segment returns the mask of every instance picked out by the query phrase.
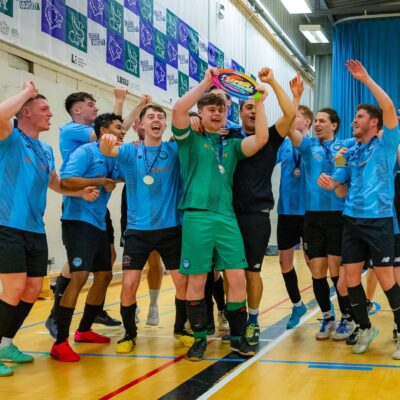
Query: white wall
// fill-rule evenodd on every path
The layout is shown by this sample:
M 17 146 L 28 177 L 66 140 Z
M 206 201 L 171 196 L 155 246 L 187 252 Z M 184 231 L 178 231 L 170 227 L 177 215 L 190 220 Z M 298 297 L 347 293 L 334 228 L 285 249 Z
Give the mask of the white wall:
M 206 37 L 228 55 L 255 74 L 261 67 L 266 66 L 273 68 L 277 79 L 288 92 L 289 81 L 296 72 L 274 45 L 267 41 L 230 1 L 225 0 L 225 17 L 222 21 L 216 17 L 215 0 L 161 0 L 160 3 L 167 7 L 197 30 L 201 36 Z M 46 95 L 54 113 L 51 130 L 42 134 L 41 139 L 52 145 L 56 158 L 56 165 L 59 170 L 61 159 L 58 146 L 58 127 L 69 120 L 63 106 L 64 98 L 73 91 L 86 91 L 95 95 L 101 112 L 111 111 L 113 102 L 112 88 L 108 85 L 54 64 L 40 57 L 18 49 L 0 41 L 0 101 L 17 92 L 25 79 L 34 79 L 42 93 Z M 49 191 L 45 219 L 49 245 L 49 256 L 55 258 L 55 269 L 61 268 L 65 260 L 65 252 L 61 242 L 61 226 L 59 220 L 61 213 L 61 196 Z M 116 233 L 116 245 L 118 242 L 120 229 L 119 224 L 120 188 L 113 193 L 109 206 Z M 274 123 L 281 114 L 275 95 L 271 92 L 266 104 L 267 113 L 270 124 Z M 304 97 L 304 104 L 312 104 L 312 90 L 307 85 Z M 279 175 L 278 167 L 272 177 L 276 201 Z M 272 213 L 273 226 L 271 243 L 276 244 L 275 226 L 276 214 Z M 124 111 L 134 106 L 137 99 L 130 95 Z M 131 140 L 135 137 L 131 132 L 126 139 Z

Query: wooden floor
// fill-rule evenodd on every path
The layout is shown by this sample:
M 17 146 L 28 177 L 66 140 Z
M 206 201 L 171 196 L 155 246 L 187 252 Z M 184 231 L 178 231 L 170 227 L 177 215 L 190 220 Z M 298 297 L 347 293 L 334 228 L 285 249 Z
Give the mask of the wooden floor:
M 147 327 L 144 322 L 146 318 L 149 299 L 146 281 L 140 284 L 138 304 L 141 308 L 137 347 L 130 355 L 116 355 L 113 348 L 123 332 L 121 328 L 108 328 L 98 325 L 94 326 L 95 330 L 112 338 L 109 345 L 75 344 L 70 340 L 74 348 L 82 357 L 79 363 L 60 363 L 50 358 L 48 354 L 53 341 L 43 325 L 51 307 L 51 301 L 39 300 L 14 341 L 20 348 L 36 357 L 32 365 L 16 365 L 14 377 L 0 378 L 0 399 L 159 399 L 183 399 L 188 400 L 197 398 L 228 399 L 343 399 L 392 399 L 399 394 L 400 363 L 391 359 L 394 344 L 391 338 L 393 318 L 381 290 L 377 289 L 376 306 L 382 308 L 372 316 L 373 323 L 378 326 L 380 333 L 367 354 L 361 355 L 351 355 L 351 348 L 342 342 L 316 341 L 313 336 L 319 327 L 317 319 L 320 315 L 313 298 L 310 274 L 300 254 L 296 254 L 296 263 L 303 300 L 310 307 L 303 323 L 293 331 L 285 331 L 286 322 L 291 306 L 282 281 L 277 257 L 266 257 L 263 264 L 264 296 L 260 310 L 261 344 L 259 353 L 247 361 L 230 354 L 229 346 L 220 343 L 221 332 L 210 339 L 205 361 L 195 363 L 185 360 L 186 349 L 171 336 L 174 314 L 174 292 L 170 277 L 165 275 L 159 302 L 160 322 L 159 327 Z M 119 317 L 119 284 L 110 288 L 107 297 L 107 308 L 114 317 Z M 84 293 L 79 300 L 72 328 L 76 328 L 79 322 L 85 298 Z

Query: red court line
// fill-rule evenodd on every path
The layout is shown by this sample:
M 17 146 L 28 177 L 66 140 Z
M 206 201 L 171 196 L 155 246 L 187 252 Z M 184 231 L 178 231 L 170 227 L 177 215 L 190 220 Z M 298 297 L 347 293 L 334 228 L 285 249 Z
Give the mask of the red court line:
M 106 400 L 110 399 L 127 390 L 141 382 L 174 364 L 180 361 L 186 357 L 186 353 L 185 353 L 153 370 L 121 387 L 110 393 L 100 398 L 99 400 Z M 258 315 L 262 315 L 289 300 L 289 297 L 284 299 L 264 310 Z M 300 290 L 300 294 L 306 291 L 312 287 L 312 284 Z M 208 344 L 209 344 L 214 341 L 209 341 Z

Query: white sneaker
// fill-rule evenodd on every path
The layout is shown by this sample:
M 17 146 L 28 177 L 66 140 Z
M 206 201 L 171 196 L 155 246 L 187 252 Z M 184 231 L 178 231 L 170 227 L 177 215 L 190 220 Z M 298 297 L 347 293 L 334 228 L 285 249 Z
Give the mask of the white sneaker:
M 135 316 L 135 322 L 137 325 L 140 321 L 140 319 L 139 315 L 140 311 L 141 311 L 139 306 L 136 307 Z
M 321 319 L 321 326 L 320 330 L 316 333 L 315 338 L 316 336 L 316 340 L 326 340 L 330 338 L 331 334 L 335 331 L 336 327 L 336 323 L 334 320 L 328 321 L 325 319 Z
M 218 314 L 218 330 L 221 331 L 229 331 L 229 324 L 225 316 L 224 311 L 219 311 Z
M 400 360 L 400 340 L 397 340 L 396 343 L 395 351 L 392 354 L 392 358 L 395 360 Z
M 346 319 L 342 319 L 334 332 L 332 332 L 331 337 L 334 341 L 340 341 L 345 340 L 354 332 L 356 325 L 354 321 L 347 321 Z
M 372 326 L 371 328 L 363 329 L 365 330 L 360 329 L 358 335 L 356 344 L 353 346 L 352 351 L 355 354 L 360 354 L 365 353 L 368 349 L 370 344 L 375 338 L 378 334 L 378 330 L 377 328 Z
M 156 305 L 154 306 L 150 306 L 149 309 L 147 318 L 146 325 L 153 326 L 158 326 L 160 321 L 159 316 L 158 306 Z

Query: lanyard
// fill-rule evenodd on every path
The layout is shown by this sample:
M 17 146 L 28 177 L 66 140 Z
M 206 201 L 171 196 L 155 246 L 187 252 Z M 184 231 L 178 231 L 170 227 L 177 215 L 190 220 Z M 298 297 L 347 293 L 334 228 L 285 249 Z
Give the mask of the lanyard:
M 147 156 L 146 147 L 143 142 L 142 146 L 144 158 L 145 176 L 149 175 L 151 171 L 158 159 L 162 149 L 162 142 L 161 144 L 158 148 L 157 153 L 151 164 L 149 168 L 148 167 L 149 164 Z
M 362 144 L 358 143 L 356 150 L 354 152 L 348 160 L 347 163 L 349 165 L 355 161 L 357 160 L 361 153 L 365 148 L 369 149 L 371 147 L 375 140 L 378 140 L 377 136 L 372 137 L 364 147 Z
M 241 128 L 240 132 L 243 138 L 246 138 L 247 136 L 243 129 L 244 128 Z
M 48 175 L 50 171 L 50 167 L 44 151 L 39 141 L 37 141 L 37 143 L 40 149 L 36 148 L 36 144 L 32 141 L 32 139 L 27 136 L 22 130 L 18 128 L 19 131 L 22 139 L 23 139 L 27 147 L 32 149 L 32 150 L 35 154 L 45 169 L 44 170 Z
M 206 136 L 214 153 L 215 157 L 218 167 L 220 173 L 223 174 L 225 173 L 225 170 L 222 164 L 223 152 L 223 147 L 222 138 L 220 135 L 219 142 L 219 147 L 218 152 L 216 151 L 212 141 L 208 133 L 206 132 L 205 131 L 205 136 Z
M 321 146 L 324 150 L 326 155 L 326 160 L 331 162 L 332 158 L 331 146 L 335 143 L 336 139 L 336 137 L 331 144 L 329 147 L 325 142 L 324 142 L 320 140 L 320 142 L 319 140 Z

